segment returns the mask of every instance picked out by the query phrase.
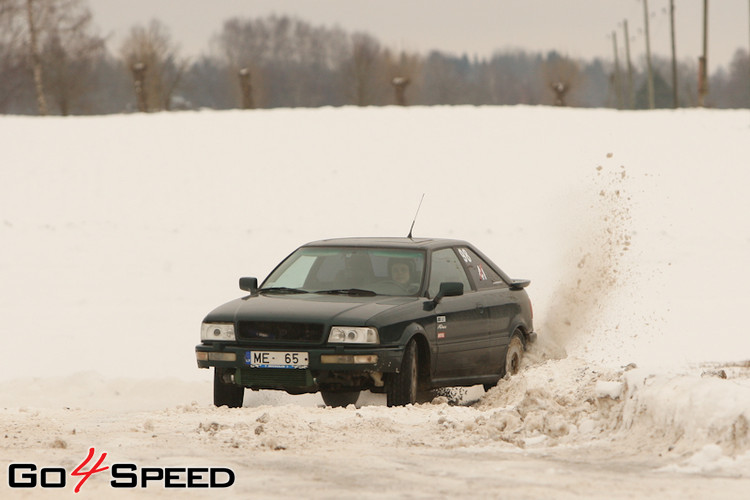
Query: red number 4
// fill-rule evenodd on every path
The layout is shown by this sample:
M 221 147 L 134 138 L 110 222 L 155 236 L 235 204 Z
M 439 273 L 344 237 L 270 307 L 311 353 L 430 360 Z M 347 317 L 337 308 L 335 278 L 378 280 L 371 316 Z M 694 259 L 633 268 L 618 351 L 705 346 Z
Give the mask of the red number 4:
M 92 475 L 109 469 L 110 468 L 107 466 L 99 468 L 108 453 L 102 453 L 102 454 L 94 466 L 87 471 L 82 471 L 83 467 L 87 466 L 89 462 L 92 458 L 96 450 L 93 447 L 89 449 L 88 455 L 84 461 L 75 468 L 71 474 L 73 476 L 82 476 L 74 491 L 78 493 L 81 487 Z

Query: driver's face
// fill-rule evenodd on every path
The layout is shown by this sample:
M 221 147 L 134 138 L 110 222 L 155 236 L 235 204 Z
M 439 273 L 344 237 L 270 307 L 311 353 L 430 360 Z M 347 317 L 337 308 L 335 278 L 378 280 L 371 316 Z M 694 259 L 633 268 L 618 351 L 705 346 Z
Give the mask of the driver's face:
M 393 280 L 399 283 L 406 284 L 410 281 L 410 274 L 408 265 L 403 263 L 395 263 L 391 268 L 391 276 Z

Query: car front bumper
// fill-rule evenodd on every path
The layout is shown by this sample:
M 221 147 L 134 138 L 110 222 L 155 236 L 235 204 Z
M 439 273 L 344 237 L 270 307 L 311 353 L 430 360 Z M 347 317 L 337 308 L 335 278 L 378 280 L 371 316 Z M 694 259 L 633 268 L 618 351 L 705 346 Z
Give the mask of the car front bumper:
M 307 348 L 299 346 L 280 347 L 227 345 L 222 343 L 216 342 L 196 345 L 195 352 L 198 368 L 208 368 L 213 367 L 243 370 L 253 369 L 258 370 L 272 370 L 278 373 L 291 370 L 286 368 L 254 368 L 245 361 L 248 351 L 306 352 L 308 356 L 308 365 L 304 368 L 290 369 L 295 371 L 300 370 L 308 370 L 312 372 L 327 371 L 341 372 L 354 371 L 363 371 L 387 373 L 398 371 L 404 354 L 404 347 L 356 347 L 346 346 L 324 347 L 318 346 Z

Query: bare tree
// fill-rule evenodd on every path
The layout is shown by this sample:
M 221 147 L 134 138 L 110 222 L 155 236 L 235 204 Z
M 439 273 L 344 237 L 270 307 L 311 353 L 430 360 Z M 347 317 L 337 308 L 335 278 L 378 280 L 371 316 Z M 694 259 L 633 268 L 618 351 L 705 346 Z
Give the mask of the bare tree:
M 394 100 L 397 105 L 402 106 L 406 106 L 407 104 L 406 96 L 405 92 L 411 81 L 408 77 L 397 76 L 392 79 L 392 84 L 394 88 Z
M 561 56 L 554 51 L 548 55 L 547 60 L 542 66 L 542 72 L 544 80 L 553 94 L 554 98 L 554 104 L 558 106 L 565 106 L 569 104 L 568 99 L 569 93 L 578 85 L 580 78 L 580 73 L 578 63 L 569 58 Z
M 16 99 L 27 84 L 27 68 L 24 53 L 24 42 L 23 38 L 25 33 L 24 12 L 24 7 L 19 0 L 0 0 L 0 112 L 6 112 L 12 101 Z
M 266 18 L 245 20 L 234 18 L 224 23 L 223 29 L 216 38 L 216 44 L 226 61 L 228 71 L 239 84 L 234 86 L 235 99 L 239 102 L 241 98 L 242 80 L 234 78 L 244 67 L 252 76 L 253 103 L 260 107 L 279 106 L 315 106 L 347 103 L 342 96 L 342 84 L 338 77 L 343 60 L 349 56 L 348 36 L 338 28 L 317 27 L 305 22 L 285 16 L 271 16 Z
M 406 95 L 407 87 L 409 90 L 409 94 L 412 95 L 419 93 L 421 84 L 421 59 L 419 55 L 402 52 L 397 55 L 388 50 L 384 51 L 384 59 L 386 76 L 390 81 L 394 91 L 394 100 L 395 104 L 404 106 L 411 101 Z
M 93 87 L 95 65 L 105 56 L 105 40 L 93 32 L 91 12 L 81 0 L 48 0 L 50 4 L 51 19 L 49 25 L 45 27 L 44 33 L 45 37 L 41 54 L 44 67 L 47 92 L 56 103 L 62 115 L 68 115 L 74 107 Z
M 742 49 L 737 49 L 727 71 L 723 69 L 712 77 L 710 84 L 713 90 L 711 104 L 719 108 L 746 108 L 750 107 L 750 89 L 748 85 L 748 75 L 750 72 L 750 53 Z
M 549 90 L 546 82 L 541 82 L 539 76 L 540 72 L 539 68 L 544 61 L 540 56 L 526 53 L 522 51 L 497 53 L 482 67 L 481 82 L 487 93 L 483 102 L 506 105 L 513 104 L 540 104 Z
M 344 63 L 344 76 L 348 84 L 354 103 L 359 106 L 381 104 L 385 87 L 390 81 L 385 71 L 385 58 L 379 42 L 372 36 L 361 33 L 356 33 L 351 36 L 351 55 Z
M 26 7 L 28 42 L 28 51 L 29 59 L 32 70 L 39 114 L 44 116 L 48 114 L 48 109 L 44 89 L 44 85 L 42 59 L 39 48 L 39 39 L 41 28 L 47 21 L 47 3 L 39 0 L 26 0 Z
M 38 113 L 44 115 L 49 112 L 49 98 L 54 99 L 62 114 L 68 114 L 76 101 L 90 88 L 94 62 L 104 54 L 104 40 L 92 33 L 92 15 L 83 0 L 0 0 L 0 69 L 5 77 L 3 87 L 15 85 L 20 80 L 13 76 L 17 69 L 21 54 L 25 54 L 25 71 L 30 68 Z
M 179 56 L 177 46 L 173 43 L 166 27 L 160 21 L 152 20 L 148 26 L 134 26 L 123 43 L 120 51 L 122 59 L 129 71 L 133 73 L 136 95 L 143 110 L 169 110 L 175 93 L 181 82 L 182 78 L 188 67 L 188 61 Z
M 444 105 L 466 104 L 465 97 L 467 93 L 467 83 L 461 59 L 438 52 L 433 50 L 425 60 L 422 73 L 423 83 L 422 99 L 424 104 L 431 105 L 439 104 Z
M 228 71 L 233 75 L 240 75 L 241 70 L 252 77 L 253 104 L 264 101 L 263 73 L 262 69 L 269 37 L 265 23 L 261 20 L 250 20 L 244 21 L 238 18 L 232 18 L 224 23 L 223 29 L 216 38 L 216 43 L 226 60 Z M 234 93 L 243 102 L 246 98 L 245 89 L 242 88 L 242 79 L 239 79 L 240 87 L 233 87 Z

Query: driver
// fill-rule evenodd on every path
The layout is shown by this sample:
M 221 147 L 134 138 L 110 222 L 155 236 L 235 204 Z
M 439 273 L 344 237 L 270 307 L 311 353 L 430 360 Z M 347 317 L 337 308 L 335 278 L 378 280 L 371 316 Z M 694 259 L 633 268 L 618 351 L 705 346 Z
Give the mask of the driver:
M 409 285 L 411 282 L 411 269 L 408 261 L 402 259 L 391 261 L 390 268 L 390 276 L 392 280 L 400 284 L 405 285 Z

